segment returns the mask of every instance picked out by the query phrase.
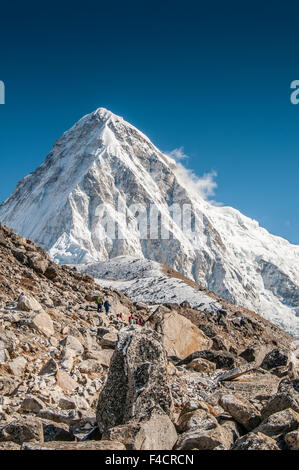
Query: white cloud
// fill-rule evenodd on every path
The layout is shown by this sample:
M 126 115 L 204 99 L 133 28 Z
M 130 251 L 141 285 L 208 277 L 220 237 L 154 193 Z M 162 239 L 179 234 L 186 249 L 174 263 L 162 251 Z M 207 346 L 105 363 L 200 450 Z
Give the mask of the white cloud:
M 217 176 L 217 172 L 213 171 L 206 173 L 201 176 L 197 176 L 194 171 L 186 168 L 181 164 L 177 163 L 175 172 L 179 180 L 188 190 L 192 192 L 194 196 L 200 196 L 206 200 L 215 195 L 215 191 L 217 187 L 217 182 L 214 180 Z
M 184 152 L 184 147 L 182 146 L 180 147 L 175 149 L 169 152 L 167 152 L 165 153 L 176 161 L 181 161 L 179 160 L 190 158 Z
M 194 171 L 183 166 L 179 161 L 188 159 L 189 157 L 184 151 L 184 147 L 182 146 L 171 151 L 166 153 L 166 155 L 173 159 L 175 163 L 175 172 L 178 179 L 183 186 L 187 189 L 193 193 L 193 196 L 199 196 L 208 201 L 214 205 L 220 206 L 223 204 L 210 199 L 211 197 L 215 196 L 215 191 L 218 185 L 215 179 L 217 176 L 217 172 L 213 170 L 209 172 L 205 173 L 201 176 L 196 175 Z

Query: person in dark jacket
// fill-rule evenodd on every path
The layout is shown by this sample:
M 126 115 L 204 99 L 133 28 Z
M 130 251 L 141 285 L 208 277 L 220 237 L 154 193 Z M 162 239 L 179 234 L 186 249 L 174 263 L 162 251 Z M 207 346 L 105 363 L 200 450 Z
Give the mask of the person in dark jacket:
M 111 306 L 108 300 L 107 299 L 104 303 L 104 306 L 107 317 L 109 313 L 110 312 L 110 308 Z

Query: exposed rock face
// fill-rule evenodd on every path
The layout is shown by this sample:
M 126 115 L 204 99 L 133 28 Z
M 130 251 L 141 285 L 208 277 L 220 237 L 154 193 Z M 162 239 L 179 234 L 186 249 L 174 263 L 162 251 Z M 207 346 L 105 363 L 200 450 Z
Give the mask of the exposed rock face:
M 279 450 L 275 440 L 259 432 L 252 432 L 242 437 L 237 440 L 235 444 L 232 448 L 232 450 Z
M 172 399 L 167 377 L 167 364 L 166 355 L 159 334 L 150 329 L 131 326 L 120 331 L 117 347 L 112 358 L 109 375 L 105 386 L 99 398 L 97 413 L 97 420 L 100 430 L 103 432 L 112 427 L 126 423 L 133 419 L 138 421 L 148 419 L 155 408 L 159 409 L 171 416 L 172 412 Z
M 219 401 L 220 406 L 229 413 L 237 422 L 241 424 L 249 431 L 255 428 L 261 421 L 261 417 L 259 411 L 247 400 L 237 395 L 223 395 Z
M 0 450 L 4 450 L 8 451 L 13 450 L 19 450 L 21 449 L 21 445 L 13 442 L 0 442 Z
M 32 320 L 32 326 L 38 331 L 42 333 L 46 336 L 49 337 L 53 335 L 54 333 L 53 321 L 52 320 L 48 314 L 44 312 L 41 312 L 36 315 Z
M 257 358 L 257 352 L 258 354 L 257 348 L 251 347 L 249 347 L 242 351 L 243 352 L 239 355 L 242 357 L 248 362 L 255 362 Z
M 114 350 L 112 349 L 103 349 L 103 350 L 91 352 L 89 355 L 93 358 L 102 366 L 109 369 L 111 360 Z
M 299 423 L 299 414 L 291 409 L 288 409 L 275 413 L 270 416 L 259 425 L 255 430 L 271 437 L 274 437 L 285 434 L 298 429 Z
M 125 450 L 125 446 L 121 443 L 116 441 L 90 441 L 71 443 L 73 442 L 56 442 L 34 443 L 24 443 L 21 450 L 31 450 L 36 451 L 47 450 L 45 451 L 52 450 L 56 451 L 58 450 L 69 451 L 73 451 L 77 450 L 82 451 L 90 450 L 97 451 Z
M 195 428 L 182 434 L 179 438 L 177 443 L 175 447 L 177 451 L 178 450 L 189 450 L 193 449 L 202 450 L 229 450 L 233 442 L 231 437 L 231 433 L 225 428 L 218 425 L 210 429 L 199 428 Z
M 174 426 L 169 417 L 166 413 L 159 411 L 153 411 L 149 419 L 142 421 L 131 421 L 127 424 L 122 425 L 111 428 L 104 433 L 103 439 L 117 440 L 123 443 L 128 450 L 168 450 L 173 448 L 177 440 L 177 433 Z
M 177 425 L 177 430 L 181 433 L 197 428 L 206 430 L 215 428 L 218 424 L 216 418 L 208 412 L 201 409 L 198 409 L 193 411 L 182 414 L 179 418 Z
M 5 364 L 10 358 L 8 351 L 4 348 L 0 348 L 0 364 Z
M 199 358 L 195 358 L 197 359 L 194 359 L 186 366 L 190 369 L 192 369 L 196 371 L 197 372 L 202 372 L 211 373 L 215 371 L 216 369 L 216 364 L 205 359 Z
M 18 308 L 21 310 L 29 312 L 31 311 L 35 312 L 39 312 L 43 311 L 43 309 L 39 302 L 33 297 L 28 295 L 21 295 L 18 301 Z
M 216 364 L 216 368 L 225 369 L 230 369 L 234 367 L 236 359 L 233 354 L 226 351 L 214 351 L 204 350 L 202 351 L 198 351 L 193 353 L 181 361 L 180 361 L 178 365 L 188 364 L 195 359 L 200 358 L 205 359 Z
M 83 373 L 99 373 L 103 371 L 101 364 L 95 359 L 88 359 L 81 362 L 78 367 L 79 371 Z
M 288 362 L 288 353 L 285 351 L 275 348 L 266 355 L 261 365 L 262 368 L 264 368 L 268 370 L 281 366 L 286 366 Z
M 116 346 L 117 340 L 117 332 L 115 331 L 109 331 L 103 335 L 100 340 L 100 343 L 102 347 L 113 348 Z
M 30 412 L 37 413 L 45 407 L 44 403 L 40 400 L 37 398 L 33 396 L 27 396 L 23 401 L 21 405 L 21 409 L 24 411 Z
M 63 346 L 64 346 L 64 350 L 68 350 L 68 349 L 74 352 L 74 355 L 79 355 L 83 353 L 84 349 L 80 341 L 76 338 L 73 336 L 70 335 L 66 336 L 62 342 Z
M 295 430 L 297 431 L 293 431 L 285 435 L 284 438 L 286 444 L 289 450 L 299 450 L 299 430 Z
M 51 358 L 42 368 L 39 373 L 39 375 L 44 375 L 53 374 L 57 372 L 58 368 L 57 363 Z
M 290 408 L 299 413 L 299 403 L 298 398 L 290 394 L 286 393 L 278 393 L 272 397 L 271 397 L 263 409 L 262 412 L 263 419 L 267 418 L 271 415 L 277 412 Z
M 162 336 L 163 345 L 167 352 L 168 356 L 176 356 L 183 359 L 196 351 L 209 349 L 212 345 L 212 341 L 198 328 L 188 319 L 164 307 L 160 307 L 155 312 L 146 322 Z
M 18 357 L 13 360 L 9 362 L 8 367 L 11 372 L 14 376 L 22 376 L 25 370 L 27 363 L 26 359 L 23 357 Z
M 29 417 L 23 420 L 15 420 L 8 423 L 0 427 L 0 441 L 11 441 L 21 445 L 24 442 L 32 441 L 36 441 L 43 442 L 43 429 L 42 424 L 39 420 Z
M 96 312 L 96 305 L 85 299 L 95 292 L 109 300 L 113 309 L 134 314 L 137 318 L 141 318 L 144 312 L 148 317 L 152 312 L 145 306 L 140 310 L 123 294 L 96 285 L 91 277 L 80 273 L 75 269 L 50 263 L 48 254 L 29 240 L 19 236 L 7 227 L 0 226 L 0 416 L 1 424 L 26 421 L 29 414 L 36 417 L 37 421 L 43 424 L 47 421 L 47 426 L 44 430 L 45 438 L 55 439 L 73 435 L 72 430 L 48 431 L 57 429 L 56 422 L 61 426 L 74 427 L 75 434 L 82 438 L 95 427 L 95 407 L 98 396 L 106 377 L 113 349 L 103 349 L 97 336 L 97 330 L 102 325 L 103 316 L 109 331 L 116 331 L 126 326 L 127 318 L 122 321 L 114 317 L 108 318 Z M 62 409 L 66 399 L 73 403 L 73 408 L 69 410 Z
M 257 369 L 257 367 L 256 363 L 251 363 L 251 364 L 234 368 L 217 376 L 217 382 L 221 382 L 229 380 L 232 380 L 242 376 L 242 375 L 246 374 L 251 371 Z
M 76 388 L 78 387 L 78 383 L 68 374 L 64 371 L 62 370 L 58 370 L 56 376 L 57 384 L 62 390 L 71 392 L 72 391 Z
M 183 411 L 178 420 L 176 425 L 179 432 L 179 437 L 175 447 L 178 450 L 187 450 L 191 449 L 206 450 L 212 450 L 214 449 L 229 450 L 235 439 L 235 434 L 231 429 L 235 430 L 234 426 L 220 426 L 215 416 L 219 414 L 210 404 L 203 402 L 199 403 L 200 408 L 190 411 L 189 411 L 192 406 L 191 402 Z
M 267 354 L 267 348 L 264 346 L 255 344 L 254 346 L 252 345 L 248 346 L 245 350 L 240 353 L 240 357 L 244 358 L 247 362 L 251 363 L 255 363 L 261 365 L 262 362 L 265 358 Z M 271 358 L 271 354 L 267 357 Z M 267 362 L 266 360 L 265 363 Z
M 48 259 L 44 257 L 39 254 L 35 254 L 28 256 L 28 262 L 30 266 L 31 267 L 37 272 L 41 274 L 44 274 L 46 271 L 49 265 L 49 259 Z

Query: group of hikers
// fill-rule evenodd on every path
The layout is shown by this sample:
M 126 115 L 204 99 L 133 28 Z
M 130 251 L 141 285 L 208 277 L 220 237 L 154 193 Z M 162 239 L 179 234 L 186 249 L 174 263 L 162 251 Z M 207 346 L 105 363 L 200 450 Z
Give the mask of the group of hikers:
M 129 324 L 134 325 L 132 324 L 136 324 L 142 326 L 144 325 L 144 320 L 140 318 L 134 318 L 134 316 L 132 315 L 130 315 L 129 320 Z
M 97 312 L 103 312 L 103 306 L 107 317 L 109 313 L 111 305 L 108 300 L 104 301 L 102 297 L 98 296 L 96 299 L 97 308 Z M 129 320 L 129 324 L 131 325 L 136 324 L 142 326 L 144 325 L 144 320 L 140 318 L 137 318 L 132 315 L 130 315 Z M 118 313 L 116 318 L 123 320 L 123 315 L 122 313 Z
M 110 308 L 111 306 L 108 300 L 103 301 L 103 298 L 100 296 L 98 296 L 96 300 L 97 307 L 97 311 L 99 312 L 103 312 L 103 307 L 104 307 L 106 315 L 108 316 L 109 312 L 110 312 Z

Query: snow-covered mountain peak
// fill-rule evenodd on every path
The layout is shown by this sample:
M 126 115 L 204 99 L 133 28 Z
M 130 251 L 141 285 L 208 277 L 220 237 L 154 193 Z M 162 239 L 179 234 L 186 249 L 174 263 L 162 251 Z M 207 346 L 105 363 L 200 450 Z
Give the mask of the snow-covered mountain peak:
M 103 108 L 99 108 L 94 112 L 83 117 L 57 141 L 43 164 L 19 183 L 13 195 L 0 206 L 0 221 L 47 249 L 54 260 L 60 263 L 93 263 L 121 256 L 130 256 L 141 259 L 150 259 L 170 266 L 210 290 L 232 302 L 249 308 L 298 335 L 299 307 L 299 247 L 269 233 L 256 222 L 232 208 L 213 205 L 202 197 L 197 183 L 184 168 L 162 152 L 141 132 L 122 118 Z M 174 218 L 174 208 L 189 207 L 193 225 L 201 230 L 185 229 L 185 215 Z M 146 218 L 146 228 L 142 223 Z M 116 230 L 106 230 L 107 226 Z

